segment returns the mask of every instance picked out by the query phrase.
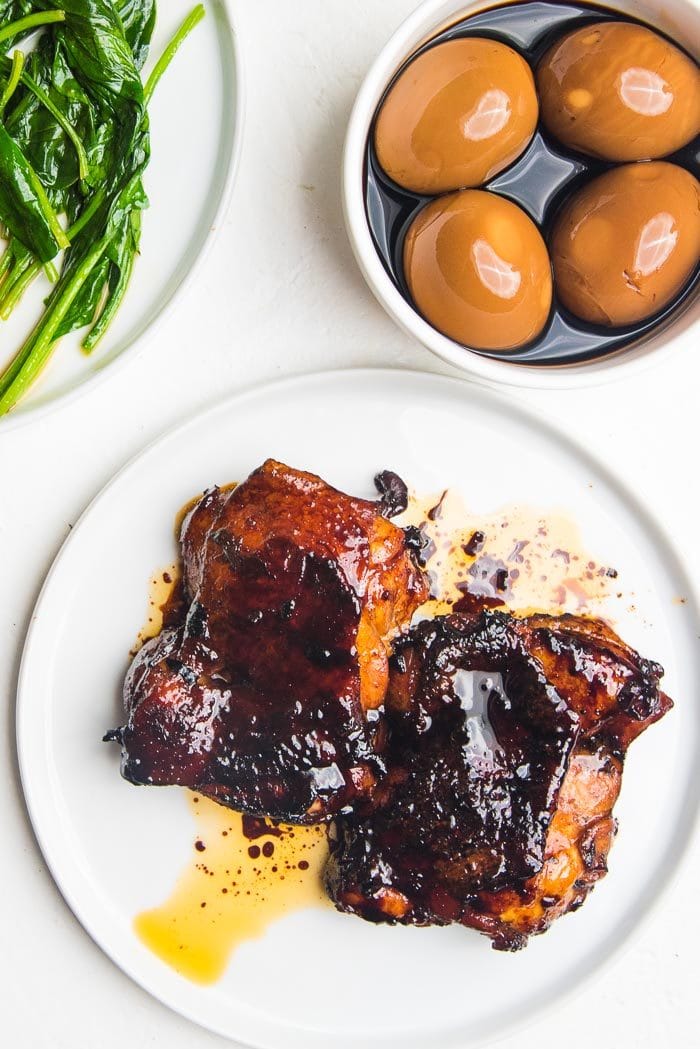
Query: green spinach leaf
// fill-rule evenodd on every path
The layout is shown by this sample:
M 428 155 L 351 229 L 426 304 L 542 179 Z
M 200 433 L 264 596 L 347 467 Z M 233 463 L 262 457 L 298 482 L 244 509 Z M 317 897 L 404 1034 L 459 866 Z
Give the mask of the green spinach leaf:
M 141 71 L 148 55 L 149 47 L 156 21 L 156 0 L 116 0 L 115 6 L 123 27 L 125 36 L 131 48 L 137 69 Z
M 21 150 L 0 123 L 0 218 L 16 239 L 45 263 L 53 259 L 61 249 L 68 246 L 68 241 L 63 232 L 46 193 L 36 173 Z
M 136 109 L 140 118 L 144 98 L 142 85 L 131 48 L 125 34 L 123 25 L 112 0 L 61 0 L 62 9 L 65 13 L 65 22 L 57 32 L 65 44 L 67 60 L 76 77 L 90 97 L 109 112 L 122 115 L 129 106 Z M 38 6 L 45 10 L 52 9 L 54 0 L 37 0 Z

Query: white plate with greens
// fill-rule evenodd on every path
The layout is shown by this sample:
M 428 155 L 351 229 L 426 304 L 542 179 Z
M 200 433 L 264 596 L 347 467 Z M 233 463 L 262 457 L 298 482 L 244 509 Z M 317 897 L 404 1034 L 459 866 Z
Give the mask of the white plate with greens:
M 101 287 L 92 321 L 54 341 L 44 336 L 53 348 L 25 390 L 6 372 L 41 318 L 47 319 L 52 307 L 44 302 L 53 289 L 36 251 L 29 263 L 18 253 L 3 256 L 8 241 L 0 240 L 0 430 L 36 418 L 53 406 L 89 389 L 98 379 L 141 349 L 157 325 L 169 314 L 202 261 L 223 220 L 232 189 L 241 143 L 244 100 L 240 57 L 227 0 L 203 0 L 204 18 L 192 17 L 190 30 L 155 86 L 146 107 L 150 137 L 150 159 L 142 177 L 149 206 L 141 212 L 140 245 L 132 253 L 131 279 L 111 322 L 89 353 L 91 325 L 108 304 L 103 320 L 109 315 L 109 291 L 119 300 L 118 275 L 129 270 L 129 262 L 109 269 L 103 255 L 92 271 Z M 12 59 L 16 49 L 28 53 L 16 91 L 6 106 L 0 128 L 0 168 L 3 164 L 3 133 L 7 131 L 31 164 L 43 187 L 54 164 L 76 167 L 85 178 L 79 188 L 87 203 L 80 209 L 76 180 L 71 197 L 56 193 L 54 211 L 73 242 L 69 253 L 52 260 L 58 271 L 73 251 L 77 268 L 99 237 L 93 236 L 81 255 L 79 235 L 81 216 L 101 184 L 110 204 L 120 183 L 108 154 L 112 135 L 129 120 L 129 107 L 122 96 L 107 98 L 108 116 L 98 110 L 101 83 L 89 97 L 90 119 L 107 124 L 108 151 L 101 173 L 96 136 L 86 132 L 85 110 L 67 110 L 65 78 L 44 80 L 49 63 L 29 56 L 38 47 L 51 47 L 52 70 L 56 51 L 62 48 L 70 69 L 78 69 L 81 90 L 90 73 L 98 75 L 105 58 L 90 71 L 77 56 L 82 40 L 67 36 L 72 18 L 86 6 L 93 15 L 117 10 L 126 26 L 154 6 L 156 17 L 145 64 L 137 74 L 145 86 L 169 45 L 198 6 L 195 0 L 88 0 L 56 0 L 56 10 L 65 9 L 66 19 L 38 29 L 18 42 L 3 39 L 3 28 L 27 8 L 15 0 L 0 0 L 0 55 L 0 97 L 13 79 Z M 67 135 L 54 147 L 39 150 L 35 142 L 56 117 L 28 86 L 27 75 L 57 103 L 65 121 L 75 112 L 75 141 Z M 140 116 L 134 138 L 127 137 L 127 148 L 113 149 L 113 155 L 136 156 L 144 123 Z M 52 237 L 52 225 L 48 218 L 42 232 L 40 215 L 38 230 L 31 226 L 35 241 Z M 30 95 L 37 115 L 31 124 L 19 105 Z M 137 43 L 130 52 L 115 61 L 139 65 Z M 66 198 L 75 211 L 72 227 L 62 203 Z M 135 243 L 119 233 L 113 244 Z M 86 281 L 81 292 L 91 312 Z M 59 288 L 67 288 L 68 279 L 63 271 Z M 110 248 L 114 264 L 120 259 L 116 248 Z M 139 88 L 133 85 L 123 94 L 138 94 Z M 73 303 L 74 323 L 81 319 Z M 107 32 L 107 55 L 113 44 Z M 57 33 L 63 33 L 62 44 L 56 45 Z M 102 330 L 98 318 L 95 336 Z

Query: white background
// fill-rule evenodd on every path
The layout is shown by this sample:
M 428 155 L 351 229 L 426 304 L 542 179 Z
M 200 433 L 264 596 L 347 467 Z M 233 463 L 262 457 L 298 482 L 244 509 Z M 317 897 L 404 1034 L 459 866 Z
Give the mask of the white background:
M 395 366 L 449 371 L 395 328 L 368 292 L 350 254 L 338 202 L 341 145 L 353 97 L 373 56 L 414 5 L 413 0 L 242 0 L 232 4 L 246 63 L 249 99 L 242 164 L 232 206 L 205 266 L 178 309 L 141 356 L 74 403 L 0 437 L 0 829 L 2 834 L 0 990 L 2 1042 L 16 1049 L 212 1048 L 229 1044 L 176 1017 L 127 980 L 92 943 L 70 914 L 48 875 L 28 824 L 18 779 L 14 738 L 14 695 L 21 645 L 41 582 L 72 523 L 119 466 L 164 429 L 226 393 L 289 374 L 343 366 Z M 549 415 L 616 469 L 653 509 L 674 538 L 693 575 L 700 567 L 697 535 L 700 345 L 695 356 L 685 355 L 624 384 L 563 393 L 519 392 L 517 397 Z M 670 1045 L 683 1049 L 697 1044 L 697 990 L 700 985 L 700 909 L 697 905 L 698 844 L 680 877 L 629 954 L 571 1005 L 501 1045 L 506 1049 L 536 1049 L 565 1040 L 568 1049 L 590 1049 L 590 1044 L 640 1049 Z

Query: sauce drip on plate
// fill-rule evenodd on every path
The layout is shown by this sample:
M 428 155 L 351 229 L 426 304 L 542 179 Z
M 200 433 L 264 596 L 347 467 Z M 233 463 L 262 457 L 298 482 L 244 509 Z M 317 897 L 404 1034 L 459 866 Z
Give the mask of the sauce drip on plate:
M 470 611 L 483 607 L 507 607 L 509 611 L 523 615 L 538 612 L 588 614 L 610 619 L 610 597 L 623 598 L 615 569 L 594 559 L 586 550 L 578 526 L 563 513 L 543 512 L 531 507 L 513 505 L 491 514 L 478 514 L 469 510 L 456 492 L 449 490 L 427 497 L 413 498 L 398 523 L 419 527 L 428 542 L 424 555 L 431 584 L 431 599 L 421 610 L 421 617 L 426 618 L 461 610 Z
M 256 827 L 244 826 L 244 817 L 196 794 L 189 796 L 189 806 L 195 820 L 191 861 L 179 878 L 170 897 L 163 904 L 136 916 L 134 928 L 141 941 L 168 965 L 187 978 L 201 984 L 212 984 L 222 975 L 233 952 L 242 942 L 259 937 L 273 921 L 304 907 L 328 905 L 321 881 L 328 851 L 324 826 L 289 827 L 256 821 Z

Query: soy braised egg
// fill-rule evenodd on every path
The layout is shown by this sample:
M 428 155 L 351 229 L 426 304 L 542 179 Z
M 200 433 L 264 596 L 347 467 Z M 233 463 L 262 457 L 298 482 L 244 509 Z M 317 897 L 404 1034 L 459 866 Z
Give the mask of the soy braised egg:
M 537 68 L 537 82 L 543 123 L 549 132 L 563 144 L 578 151 L 612 161 L 647 160 L 666 156 L 690 142 L 700 131 L 700 71 L 694 61 L 668 41 L 643 26 L 624 22 L 608 21 L 578 29 L 557 42 L 545 55 Z
M 415 305 L 429 323 L 448 337 L 475 349 L 506 351 L 524 345 L 540 334 L 548 319 L 552 296 L 551 268 L 546 246 L 536 226 L 523 210 L 513 203 L 488 191 L 466 190 L 433 201 L 421 210 L 411 224 L 404 245 L 404 274 Z
M 412 61 L 391 87 L 378 115 L 374 135 L 377 158 L 385 173 L 403 188 L 422 194 L 432 194 L 481 185 L 516 159 L 524 150 L 533 136 L 538 118 L 538 105 L 532 72 L 523 58 L 513 49 L 493 40 L 473 37 L 452 40 L 429 48 Z
M 557 295 L 567 310 L 583 320 L 610 327 L 624 326 L 648 319 L 674 299 L 686 283 L 700 260 L 700 184 L 687 170 L 665 161 L 619 166 L 592 180 L 566 203 L 556 221 L 550 243 Z

